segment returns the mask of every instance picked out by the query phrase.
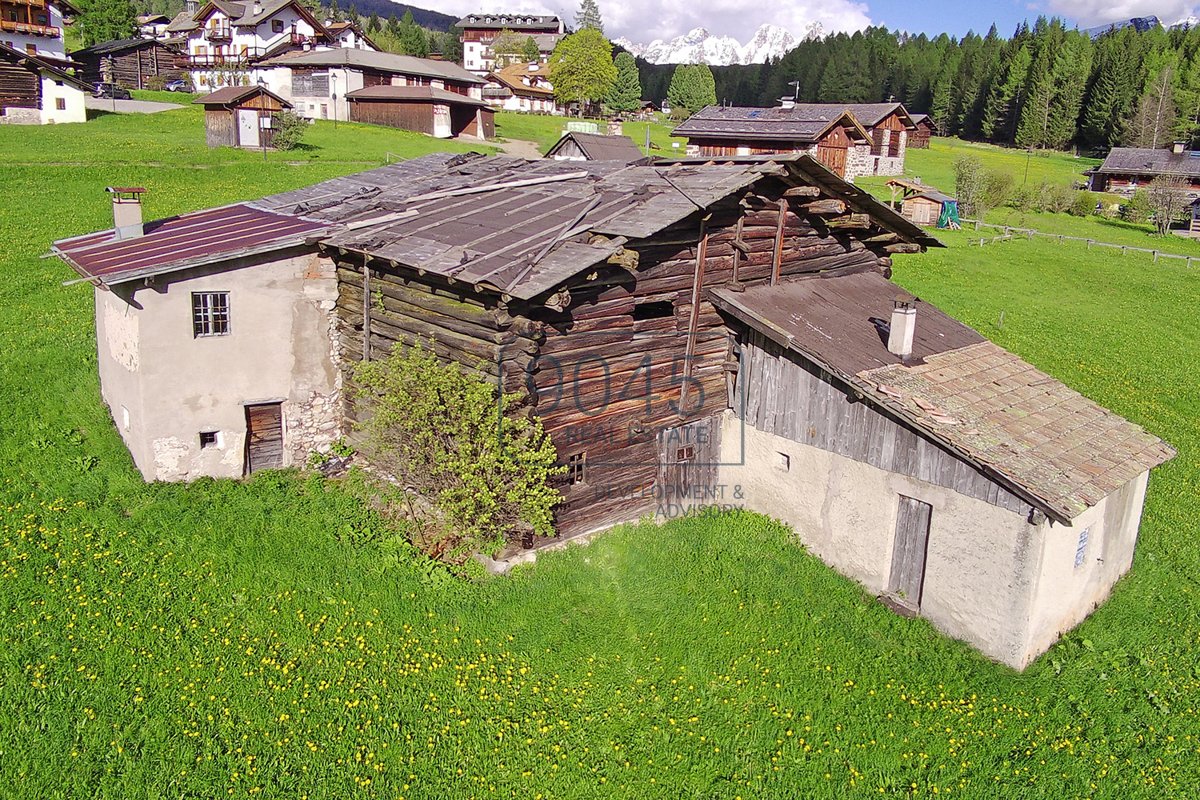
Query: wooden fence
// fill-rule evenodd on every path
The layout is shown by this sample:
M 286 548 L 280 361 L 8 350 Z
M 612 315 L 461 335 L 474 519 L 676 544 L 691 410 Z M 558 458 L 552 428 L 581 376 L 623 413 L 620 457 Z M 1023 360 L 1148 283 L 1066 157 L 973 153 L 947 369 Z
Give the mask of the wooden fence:
M 1131 252 L 1150 254 L 1155 264 L 1160 258 L 1186 261 L 1188 267 L 1193 266 L 1193 260 L 1200 261 L 1200 256 L 1191 256 L 1180 254 L 1163 252 L 1159 250 L 1104 242 L 1089 238 L 1059 234 L 1051 234 L 1032 229 L 988 223 L 973 219 L 962 219 L 964 225 L 973 225 L 976 231 L 986 228 L 1000 230 L 1004 232 L 992 237 L 980 237 L 976 239 L 968 239 L 968 245 L 982 245 L 1012 240 L 1020 236 L 1031 240 L 1036 237 L 1041 237 L 1056 240 L 1061 244 L 1068 241 L 1085 243 L 1087 249 L 1094 247 L 1117 249 L 1124 255 Z

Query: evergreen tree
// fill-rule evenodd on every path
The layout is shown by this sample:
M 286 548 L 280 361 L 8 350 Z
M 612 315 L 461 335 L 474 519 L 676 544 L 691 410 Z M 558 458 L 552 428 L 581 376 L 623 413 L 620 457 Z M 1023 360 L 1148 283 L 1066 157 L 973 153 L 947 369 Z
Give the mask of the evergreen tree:
M 1002 58 L 1003 64 L 1001 74 L 989 95 L 981 130 L 990 141 L 1011 143 L 1025 98 L 1025 89 L 1028 83 L 1032 57 L 1027 44 L 1022 42 L 1014 47 L 1009 47 L 1008 58 Z
M 578 30 L 591 28 L 603 34 L 603 25 L 600 12 L 595 0 L 581 0 L 580 8 L 576 15 L 576 26 Z
M 524 41 L 521 54 L 524 61 L 528 63 L 536 62 L 540 60 L 541 52 L 535 37 L 529 36 Z
M 612 45 L 597 28 L 585 28 L 560 40 L 549 61 L 549 79 L 553 86 L 556 99 L 563 104 L 578 103 L 579 115 L 583 115 L 585 105 L 590 102 L 600 101 L 608 95 L 617 78 L 617 70 L 612 59 Z
M 1176 124 L 1177 113 L 1173 95 L 1174 85 L 1174 66 L 1168 59 L 1150 81 L 1138 102 L 1137 110 L 1125 137 L 1125 144 L 1136 147 L 1157 148 L 1169 143 Z
M 137 13 L 130 0 L 84 0 L 80 4 L 80 12 L 75 24 L 76 29 L 84 46 L 89 46 L 113 40 L 131 38 L 137 29 Z
M 368 19 L 365 26 L 365 29 L 368 34 L 374 34 L 379 32 L 381 28 L 381 24 L 379 16 L 373 12 Z
M 429 53 L 429 43 L 424 31 L 415 22 L 411 10 L 406 10 L 404 15 L 398 26 L 398 31 L 396 37 L 400 53 L 425 58 Z
M 697 64 L 682 64 L 675 67 L 668 92 L 668 100 L 673 110 L 682 108 L 689 114 L 694 114 L 706 107 L 716 103 L 715 81 L 711 70 L 707 65 Z
M 627 52 L 621 52 L 612 59 L 617 73 L 616 80 L 606 100 L 607 106 L 612 110 L 618 112 L 635 112 L 640 108 L 642 92 L 637 65 L 633 56 Z

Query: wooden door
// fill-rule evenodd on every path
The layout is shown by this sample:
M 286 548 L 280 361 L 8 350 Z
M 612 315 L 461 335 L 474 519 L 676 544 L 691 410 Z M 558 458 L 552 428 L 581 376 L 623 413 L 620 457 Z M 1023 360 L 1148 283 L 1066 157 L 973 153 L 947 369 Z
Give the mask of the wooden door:
M 889 589 L 901 602 L 915 610 L 920 608 L 923 585 L 932 508 L 929 504 L 900 495 Z
M 700 506 L 729 502 L 728 498 L 719 497 L 718 474 L 720 451 L 720 415 L 715 415 L 698 421 L 667 429 L 658 435 L 659 460 L 657 482 L 660 512 L 667 516 L 675 516 L 693 512 Z
M 844 177 L 845 173 L 847 154 L 848 148 L 832 144 L 820 143 L 817 149 L 817 159 L 832 172 L 840 177 Z
M 259 147 L 260 143 L 258 136 L 259 132 L 258 111 L 254 109 L 238 109 L 236 113 L 238 122 L 239 144 L 244 147 Z
M 268 403 L 264 404 L 246 406 L 246 419 L 247 425 L 245 471 L 250 474 L 263 469 L 277 469 L 283 467 L 283 433 L 281 403 Z

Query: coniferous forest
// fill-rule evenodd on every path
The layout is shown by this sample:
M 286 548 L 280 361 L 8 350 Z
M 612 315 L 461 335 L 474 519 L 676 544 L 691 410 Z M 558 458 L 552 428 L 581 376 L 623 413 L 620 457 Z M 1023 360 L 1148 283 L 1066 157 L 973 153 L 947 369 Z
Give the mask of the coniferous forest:
M 1138 32 L 1131 27 L 1108 32 L 1094 40 L 1058 19 L 1039 18 L 1032 26 L 1023 23 L 1010 38 L 1002 38 L 994 27 L 983 36 L 972 33 L 963 37 L 912 35 L 876 28 L 804 42 L 773 64 L 713 68 L 718 101 L 738 105 L 774 105 L 781 96 L 796 96 L 803 102 L 875 102 L 901 100 L 911 112 L 929 112 L 943 134 L 1022 147 L 1102 151 L 1116 145 L 1161 147 L 1174 140 L 1200 141 L 1200 28 Z M 639 62 L 644 90 L 651 100 L 666 97 L 673 66 Z

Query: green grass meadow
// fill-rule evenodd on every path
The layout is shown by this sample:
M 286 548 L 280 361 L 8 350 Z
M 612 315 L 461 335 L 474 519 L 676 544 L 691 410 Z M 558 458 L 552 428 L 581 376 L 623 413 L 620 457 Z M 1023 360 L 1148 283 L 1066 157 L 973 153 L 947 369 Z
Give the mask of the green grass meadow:
M 2 208 L 0 419 L 0 795 L 29 798 L 539 798 L 1194 797 L 1200 780 L 1200 405 L 1195 381 L 1200 272 L 1044 241 L 967 248 L 968 232 L 945 234 L 947 249 L 897 259 L 897 281 L 1070 384 L 1171 441 L 1181 454 L 1154 474 L 1135 566 L 1102 609 L 1022 674 L 996 665 L 918 620 L 901 619 L 797 546 L 786 529 L 752 514 L 628 527 L 544 556 L 512 577 L 464 583 L 422 564 L 340 485 L 295 473 L 263 473 L 248 481 L 145 485 L 139 478 L 98 395 L 91 288 L 60 285 L 74 273 L 45 254 L 52 239 L 105 227 L 110 215 L 104 185 L 145 184 L 153 217 L 249 198 L 381 164 L 386 153 L 421 154 L 447 144 L 376 128 L 319 123 L 300 154 L 208 151 L 195 108 L 151 116 L 102 116 L 83 126 L 0 127 Z
M 540 151 L 544 153 L 559 140 L 567 127 L 567 123 L 576 119 L 571 117 L 529 114 L 510 112 L 497 112 L 496 117 L 496 135 L 506 139 L 526 140 L 536 142 Z M 623 134 L 630 137 L 639 147 L 644 147 L 648 127 L 651 143 L 656 147 L 655 154 L 664 156 L 683 155 L 685 139 L 672 137 L 673 124 L 661 114 L 656 114 L 654 121 L 627 121 L 623 123 Z M 582 120 L 596 123 L 602 133 L 606 131 L 608 122 L 604 120 Z M 672 143 L 680 143 L 678 150 L 672 148 Z

